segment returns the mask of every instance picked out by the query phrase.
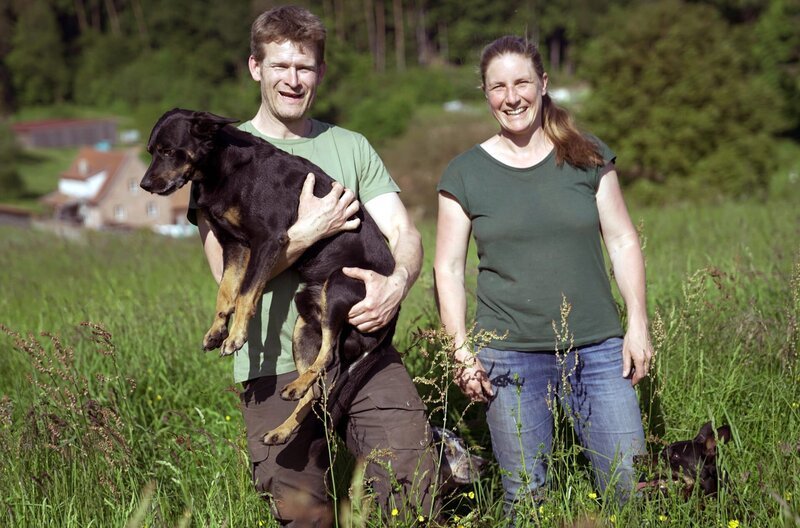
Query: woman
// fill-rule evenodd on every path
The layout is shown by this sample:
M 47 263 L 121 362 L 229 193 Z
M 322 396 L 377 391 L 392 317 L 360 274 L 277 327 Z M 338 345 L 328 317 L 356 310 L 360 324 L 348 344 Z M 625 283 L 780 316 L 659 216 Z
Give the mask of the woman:
M 441 320 L 455 342 L 456 382 L 470 400 L 488 402 L 487 415 L 494 453 L 502 469 L 507 507 L 546 484 L 546 459 L 551 451 L 553 432 L 552 400 L 556 399 L 573 419 L 575 430 L 595 471 L 595 481 L 601 491 L 613 482 L 623 501 L 633 487 L 632 457 L 644 450 L 644 437 L 634 385 L 646 376 L 652 355 L 646 311 L 644 265 L 637 234 L 624 203 L 614 166 L 615 155 L 598 139 L 580 134 L 565 111 L 557 107 L 547 95 L 548 79 L 537 47 L 523 39 L 506 35 L 484 48 L 480 65 L 482 85 L 491 113 L 500 125 L 500 132 L 452 160 L 440 181 L 435 275 Z M 479 255 L 476 330 L 492 332 L 499 337 L 474 354 L 466 328 L 464 274 L 470 232 L 474 234 Z M 604 264 L 601 237 L 610 256 L 615 277 L 627 309 L 627 331 L 623 334 Z M 568 312 L 565 329 L 561 317 Z

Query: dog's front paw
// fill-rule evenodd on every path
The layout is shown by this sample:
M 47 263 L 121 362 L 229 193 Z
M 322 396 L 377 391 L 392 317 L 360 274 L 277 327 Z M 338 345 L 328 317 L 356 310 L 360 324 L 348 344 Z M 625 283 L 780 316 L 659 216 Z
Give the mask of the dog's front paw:
M 227 337 L 223 343 L 220 352 L 220 356 L 227 356 L 231 355 L 237 351 L 237 350 L 241 349 L 246 341 L 246 336 L 244 335 L 238 336 L 232 335 Z
M 206 334 L 203 341 L 203 350 L 208 351 L 213 350 L 219 347 L 228 336 L 227 326 L 223 326 L 220 328 L 212 327 Z
M 263 439 L 263 443 L 270 445 L 281 445 L 286 443 L 291 435 L 292 431 L 287 427 L 281 426 L 265 434 Z

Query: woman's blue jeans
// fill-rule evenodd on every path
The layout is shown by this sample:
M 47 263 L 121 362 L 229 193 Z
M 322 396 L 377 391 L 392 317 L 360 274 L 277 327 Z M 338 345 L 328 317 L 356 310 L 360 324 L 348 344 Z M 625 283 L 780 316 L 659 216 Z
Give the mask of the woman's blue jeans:
M 507 507 L 546 484 L 548 459 L 552 449 L 554 425 L 552 406 L 559 405 L 565 416 L 571 416 L 576 434 L 594 470 L 595 482 L 602 493 L 610 482 L 615 485 L 619 499 L 624 501 L 630 494 L 636 479 L 633 468 L 633 456 L 644 452 L 644 436 L 637 396 L 629 380 L 622 377 L 622 338 L 614 337 L 602 342 L 577 348 L 564 354 L 549 352 L 522 352 L 484 348 L 477 353 L 491 381 L 495 394 L 487 409 L 487 420 L 490 429 L 494 454 L 503 472 L 502 479 Z

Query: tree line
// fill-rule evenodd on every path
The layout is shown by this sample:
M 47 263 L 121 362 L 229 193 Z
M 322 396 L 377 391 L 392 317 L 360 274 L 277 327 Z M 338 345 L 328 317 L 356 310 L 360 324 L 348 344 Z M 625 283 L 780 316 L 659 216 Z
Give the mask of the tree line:
M 772 166 L 771 148 L 776 137 L 798 137 L 800 116 L 800 0 L 410 0 L 313 0 L 300 2 L 322 17 L 329 31 L 328 60 L 331 64 L 316 107 L 317 116 L 358 129 L 377 142 L 400 132 L 418 105 L 454 99 L 480 99 L 475 68 L 481 47 L 503 33 L 522 34 L 540 44 L 550 75 L 571 82 L 581 80 L 590 86 L 589 98 L 574 108 L 581 122 L 617 150 L 622 178 L 638 184 L 644 194 L 687 193 L 709 185 L 719 196 L 745 196 L 763 189 Z M 145 132 L 160 113 L 174 106 L 206 109 L 245 119 L 252 114 L 259 98 L 246 69 L 249 25 L 258 13 L 280 2 L 260 0 L 169 0 L 8 0 L 0 5 L 0 114 L 8 116 L 33 108 L 89 107 L 132 118 L 134 124 Z

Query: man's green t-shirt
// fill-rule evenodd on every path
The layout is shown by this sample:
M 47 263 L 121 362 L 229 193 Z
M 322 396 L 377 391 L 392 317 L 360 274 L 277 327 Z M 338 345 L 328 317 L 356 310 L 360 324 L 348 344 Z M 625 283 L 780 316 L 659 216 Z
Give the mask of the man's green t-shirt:
M 330 124 L 312 120 L 312 130 L 308 137 L 296 139 L 277 139 L 264 136 L 248 121 L 240 125 L 239 128 L 265 140 L 287 152 L 308 159 L 345 187 L 353 191 L 361 204 L 385 193 L 399 192 L 399 188 L 392 179 L 377 153 L 362 135 Z M 258 307 L 258 316 L 252 318 L 248 326 L 248 340 L 244 347 L 234 354 L 234 380 L 240 382 L 268 375 L 284 374 L 295 370 L 292 354 L 292 336 L 298 313 L 293 297 L 301 286 L 298 274 L 290 268 L 268 282 Z M 188 218 L 194 218 L 191 202 Z
M 561 307 L 563 298 L 572 306 L 567 322 L 575 347 L 622 335 L 618 312 L 611 291 L 601 245 L 599 218 L 595 197 L 599 183 L 601 167 L 583 170 L 564 163 L 558 167 L 554 151 L 532 168 L 516 168 L 503 164 L 477 145 L 452 161 L 446 169 L 437 189 L 453 195 L 470 219 L 479 257 L 477 291 L 476 330 L 494 331 L 506 339 L 491 341 L 490 346 L 497 349 L 531 351 L 552 351 L 558 348 L 554 323 L 561 333 Z M 605 163 L 614 160 L 615 156 L 607 146 L 598 141 Z

